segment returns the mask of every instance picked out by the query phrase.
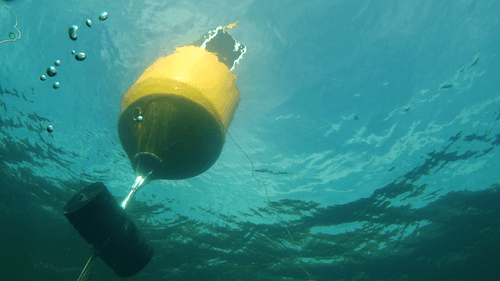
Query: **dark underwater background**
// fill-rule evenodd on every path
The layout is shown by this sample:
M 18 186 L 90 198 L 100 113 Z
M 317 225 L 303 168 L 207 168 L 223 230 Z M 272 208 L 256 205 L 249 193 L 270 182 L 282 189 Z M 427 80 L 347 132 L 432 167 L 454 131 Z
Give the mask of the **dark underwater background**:
M 236 143 L 229 138 L 217 163 L 205 173 L 192 179 L 173 181 L 153 181 L 137 193 L 126 212 L 156 249 L 152 261 L 129 280 L 500 280 L 500 160 L 496 152 L 500 143 L 500 1 L 442 1 L 434 0 L 238 1 L 60 1 L 9 0 L 0 2 L 0 42 L 19 37 L 17 41 L 0 43 L 0 280 L 76 280 L 92 249 L 63 216 L 63 206 L 76 193 L 92 182 L 103 182 L 120 203 L 136 178 L 118 138 L 117 123 L 122 95 L 151 63 L 179 47 L 192 44 L 216 27 L 241 21 L 230 33 L 248 49 L 235 71 L 242 98 L 229 132 Z M 91 280 L 121 280 L 99 258 L 93 267 Z M 55 60 L 61 60 L 57 75 L 41 82 L 39 78 Z M 68 37 L 68 27 L 79 25 L 77 41 Z M 70 51 L 86 52 L 86 60 L 76 61 Z M 109 12 L 106 21 L 97 20 L 102 11 Z M 88 17 L 94 22 L 90 28 L 84 24 Z M 54 81 L 61 82 L 58 90 L 51 87 Z M 45 130 L 50 124 L 55 128 L 51 134 Z

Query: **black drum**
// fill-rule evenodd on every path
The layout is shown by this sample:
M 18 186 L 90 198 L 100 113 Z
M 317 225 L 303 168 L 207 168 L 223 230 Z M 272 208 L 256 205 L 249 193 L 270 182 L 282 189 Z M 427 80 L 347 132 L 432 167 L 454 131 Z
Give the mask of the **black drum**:
M 64 214 L 68 220 L 86 241 L 94 246 L 105 263 L 112 268 L 117 275 L 121 277 L 128 277 L 133 275 L 138 272 L 148 264 L 152 257 L 154 251 L 148 240 L 146 240 L 135 224 L 127 217 L 125 212 L 116 201 L 101 181 L 88 186 L 84 189 L 76 194 L 66 205 L 64 209 Z

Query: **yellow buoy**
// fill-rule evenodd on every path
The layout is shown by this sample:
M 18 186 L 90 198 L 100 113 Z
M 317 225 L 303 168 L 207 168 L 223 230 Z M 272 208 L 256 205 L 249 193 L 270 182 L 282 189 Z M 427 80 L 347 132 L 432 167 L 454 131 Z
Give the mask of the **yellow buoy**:
M 147 68 L 131 88 L 124 94 L 121 104 L 121 112 L 118 123 L 119 137 L 136 173 L 145 176 L 152 171 L 150 179 L 184 179 L 199 175 L 211 167 L 219 157 L 225 141 L 225 135 L 240 100 L 240 95 L 235 83 L 236 77 L 225 64 L 219 61 L 216 55 L 200 47 L 188 46 L 176 49 L 175 53 L 159 59 Z

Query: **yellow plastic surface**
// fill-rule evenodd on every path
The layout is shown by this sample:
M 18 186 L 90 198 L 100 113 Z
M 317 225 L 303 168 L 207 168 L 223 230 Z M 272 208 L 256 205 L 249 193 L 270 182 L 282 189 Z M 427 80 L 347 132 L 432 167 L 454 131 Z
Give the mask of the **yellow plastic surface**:
M 120 141 L 131 162 L 132 166 L 137 173 L 146 173 L 153 170 L 152 179 L 185 179 L 201 174 L 211 167 L 219 157 L 224 144 L 226 131 L 230 124 L 240 99 L 239 91 L 235 85 L 236 77 L 227 66 L 219 61 L 216 55 L 199 47 L 190 46 L 177 49 L 175 53 L 160 58 L 144 71 L 138 80 L 124 95 L 121 105 L 121 112 L 118 124 Z M 141 121 L 136 120 L 141 115 Z
M 227 129 L 231 122 L 235 111 L 240 100 L 240 96 L 239 91 L 235 85 L 236 77 L 224 64 L 219 61 L 215 54 L 209 52 L 202 48 L 193 46 L 188 46 L 177 48 L 176 52 L 166 57 L 162 57 L 145 70 L 134 85 L 126 92 L 122 100 L 121 113 L 131 104 L 138 99 L 148 95 L 161 93 L 176 94 L 189 98 L 203 106 L 213 114 L 215 118 L 222 122 L 223 126 Z

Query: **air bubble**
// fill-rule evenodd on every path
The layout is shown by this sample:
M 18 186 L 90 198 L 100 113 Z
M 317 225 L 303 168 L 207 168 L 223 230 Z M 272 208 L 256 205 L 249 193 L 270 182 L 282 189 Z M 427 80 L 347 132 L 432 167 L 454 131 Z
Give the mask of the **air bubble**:
M 102 21 L 107 19 L 108 13 L 105 11 L 103 11 L 99 16 L 99 20 L 100 20 Z
M 72 50 L 71 53 L 73 55 L 75 55 L 76 51 L 74 50 Z
M 82 61 L 86 58 L 86 54 L 82 52 L 81 52 L 77 54 L 76 53 L 75 57 L 78 61 Z
M 92 21 L 89 19 L 86 20 L 86 25 L 89 27 L 93 26 L 92 25 Z
M 54 89 L 58 89 L 60 85 L 60 83 L 58 82 L 54 82 L 53 87 Z
M 40 78 L 41 81 L 45 81 L 46 80 L 46 76 L 45 75 L 41 75 Z
M 61 65 L 60 64 L 60 60 L 56 60 L 54 64 L 57 66 Z
M 47 74 L 52 77 L 53 75 L 54 77 L 57 73 L 57 71 L 55 67 L 53 66 L 49 66 L 46 71 Z
M 76 32 L 78 28 L 78 26 L 76 25 L 74 25 L 70 27 L 68 31 L 69 35 L 69 36 L 72 40 L 76 40 L 77 39 L 77 35 Z
M 48 133 L 52 133 L 54 129 L 55 128 L 51 125 L 48 125 L 46 129 Z

